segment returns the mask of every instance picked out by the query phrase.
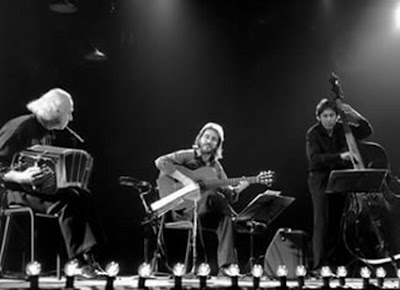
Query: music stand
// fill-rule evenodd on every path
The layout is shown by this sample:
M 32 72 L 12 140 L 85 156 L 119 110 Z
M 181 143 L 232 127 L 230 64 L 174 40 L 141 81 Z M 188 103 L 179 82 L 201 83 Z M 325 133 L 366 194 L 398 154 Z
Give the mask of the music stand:
M 354 193 L 359 192 L 379 192 L 386 176 L 389 170 L 383 169 L 345 169 L 343 170 L 335 170 L 331 171 L 326 189 L 326 193 L 339 193 L 350 192 Z
M 296 199 L 294 197 L 282 196 L 281 197 L 280 192 L 270 190 L 266 190 L 265 192 L 259 194 L 235 217 L 235 221 L 239 221 L 244 222 L 252 220 L 262 222 L 268 225 L 285 209 Z
M 266 191 L 256 196 L 234 219 L 236 223 L 244 223 L 245 227 L 250 227 L 250 230 L 245 231 L 250 234 L 250 257 L 249 259 L 250 271 L 253 266 L 254 258 L 254 234 L 256 234 L 256 229 L 259 227 L 264 230 L 270 225 L 272 221 L 276 219 L 295 199 L 295 197 L 281 196 L 279 191 L 266 190 Z

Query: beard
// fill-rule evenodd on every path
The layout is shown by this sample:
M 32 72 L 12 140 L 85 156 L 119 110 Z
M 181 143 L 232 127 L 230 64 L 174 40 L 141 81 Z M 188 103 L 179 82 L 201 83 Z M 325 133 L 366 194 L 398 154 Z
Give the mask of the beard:
M 207 154 L 214 155 L 216 152 L 217 150 L 218 149 L 206 143 L 202 144 L 200 144 L 199 148 L 201 153 L 203 154 Z

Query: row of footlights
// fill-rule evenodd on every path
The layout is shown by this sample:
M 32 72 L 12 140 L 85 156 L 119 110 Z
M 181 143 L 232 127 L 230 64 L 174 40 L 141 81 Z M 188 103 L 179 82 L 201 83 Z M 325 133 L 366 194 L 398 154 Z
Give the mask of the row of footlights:
M 320 275 L 323 282 L 323 288 L 330 288 L 330 279 L 337 278 L 339 282 L 339 287 L 346 286 L 347 269 L 343 266 L 338 267 L 336 273 L 332 272 L 331 268 L 326 266 L 321 268 Z M 74 289 L 74 278 L 80 274 L 79 264 L 77 260 L 71 260 L 65 264 L 64 271 L 66 282 L 65 288 Z M 41 264 L 36 261 L 27 264 L 26 269 L 31 289 L 39 289 L 39 277 L 41 273 Z M 118 263 L 113 261 L 108 264 L 105 270 L 106 282 L 105 289 L 110 290 L 114 288 L 113 284 L 120 271 L 120 267 Z M 204 290 L 207 286 L 207 279 L 210 277 L 211 269 L 208 263 L 202 263 L 197 268 L 195 273 L 199 280 L 199 288 Z M 137 287 L 141 289 L 146 289 L 146 279 L 152 277 L 152 266 L 148 263 L 142 263 L 138 269 L 138 275 L 139 277 Z M 182 288 L 182 278 L 187 272 L 186 266 L 182 263 L 178 263 L 173 267 L 174 283 L 174 288 L 178 289 Z M 233 264 L 229 266 L 226 272 L 230 278 L 232 287 L 239 287 L 238 282 L 240 275 L 239 265 Z M 257 264 L 253 266 L 251 273 L 253 278 L 253 289 L 260 288 L 260 280 L 264 275 L 264 270 L 261 265 Z M 287 279 L 288 271 L 286 265 L 281 265 L 277 267 L 276 274 L 279 280 L 280 284 L 279 288 L 287 288 Z M 307 271 L 305 266 L 299 265 L 296 269 L 296 275 L 299 288 L 304 288 Z M 368 267 L 362 267 L 360 273 L 360 275 L 363 280 L 363 289 L 369 288 L 370 285 L 369 280 L 373 274 Z M 384 280 L 387 274 L 384 268 L 380 267 L 376 269 L 375 275 L 377 279 L 377 286 L 382 288 L 384 284 Z M 400 279 L 400 269 L 397 274 Z

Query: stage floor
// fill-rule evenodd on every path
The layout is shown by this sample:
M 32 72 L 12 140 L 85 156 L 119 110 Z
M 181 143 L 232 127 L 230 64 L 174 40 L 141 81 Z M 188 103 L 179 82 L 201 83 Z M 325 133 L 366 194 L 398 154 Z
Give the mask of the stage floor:
M 174 279 L 171 277 L 153 277 L 146 280 L 145 286 L 151 289 L 171 289 L 174 285 Z M 105 289 L 106 281 L 105 279 L 82 280 L 76 279 L 74 285 L 76 289 L 91 289 L 89 290 Z M 39 288 L 44 289 L 61 289 L 65 287 L 65 278 L 58 279 L 55 277 L 41 277 L 39 281 Z M 114 289 L 132 289 L 138 287 L 138 276 L 125 276 L 123 277 L 117 277 L 114 283 Z M 0 289 L 29 289 L 30 285 L 28 281 L 20 279 L 6 279 L 2 278 L 0 281 Z M 229 278 L 223 277 L 210 277 L 207 282 L 207 286 L 211 288 L 226 288 L 231 286 L 231 282 Z M 348 278 L 346 281 L 346 288 L 359 289 L 363 289 L 363 281 L 359 278 Z M 182 282 L 183 288 L 199 288 L 199 280 L 194 278 L 183 278 Z M 384 289 L 399 289 L 399 279 L 395 278 L 386 278 L 384 282 Z M 263 278 L 260 283 L 260 288 L 275 288 L 280 285 L 279 281 Z M 320 288 L 323 284 L 321 279 L 306 279 L 305 284 L 305 288 L 314 289 Z M 239 280 L 239 287 L 244 288 L 252 288 L 253 283 L 251 277 L 241 277 Z M 298 285 L 296 281 L 289 280 L 287 283 L 288 288 L 296 288 Z M 332 288 L 339 286 L 338 279 L 331 279 L 330 284 Z M 377 286 L 377 279 L 371 279 L 370 284 Z

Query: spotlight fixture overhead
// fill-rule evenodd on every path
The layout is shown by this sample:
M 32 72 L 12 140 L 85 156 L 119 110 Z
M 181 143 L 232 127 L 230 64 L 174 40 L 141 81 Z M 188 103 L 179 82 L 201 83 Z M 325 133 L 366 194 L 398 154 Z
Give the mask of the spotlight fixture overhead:
M 49 8 L 52 11 L 57 13 L 66 14 L 73 14 L 78 12 L 78 7 L 69 1 L 67 0 L 57 0 L 50 3 Z
M 108 59 L 106 55 L 106 54 L 101 51 L 96 47 L 94 47 L 94 49 L 92 51 L 85 55 L 85 59 L 89 61 L 98 62 L 104 61 Z

